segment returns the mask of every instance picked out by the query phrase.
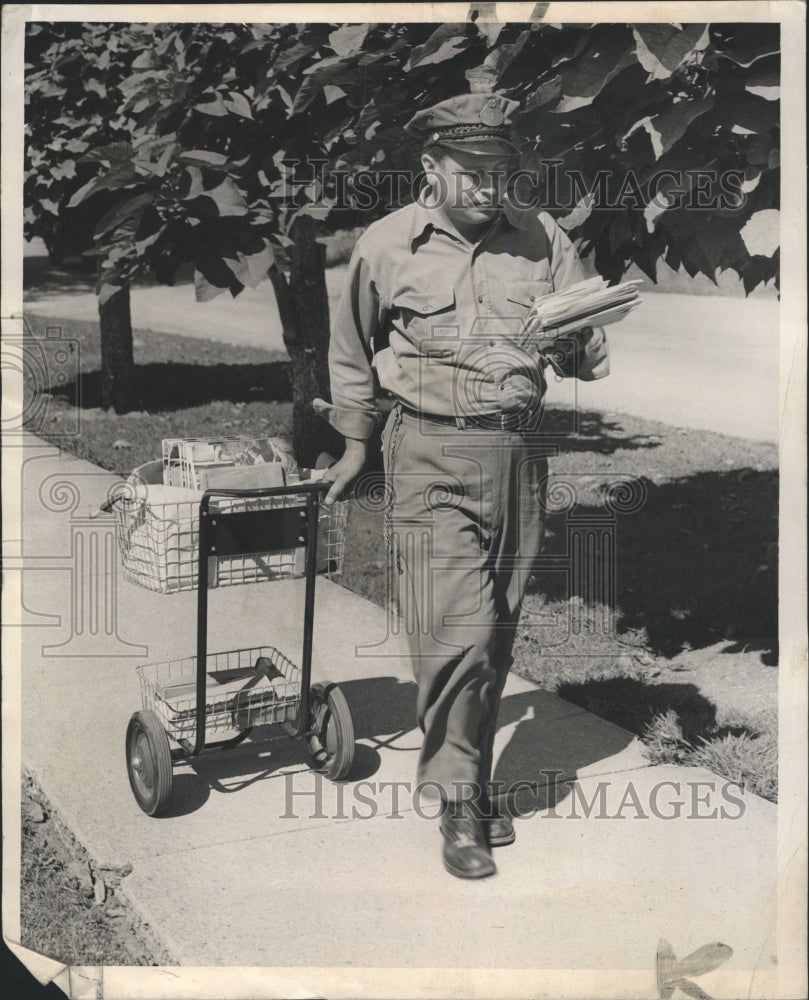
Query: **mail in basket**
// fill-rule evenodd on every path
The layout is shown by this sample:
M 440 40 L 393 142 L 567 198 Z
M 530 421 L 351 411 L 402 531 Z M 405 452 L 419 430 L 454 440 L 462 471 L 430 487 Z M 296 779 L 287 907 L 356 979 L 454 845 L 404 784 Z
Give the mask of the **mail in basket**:
M 135 469 L 117 495 L 113 506 L 125 580 L 161 593 L 196 589 L 198 581 L 199 539 L 199 506 L 204 490 L 163 484 L 163 462 L 158 460 Z M 209 585 L 213 587 L 303 577 L 305 568 L 303 545 L 288 550 L 223 557 L 210 556 L 208 567 Z M 342 502 L 320 511 L 318 528 L 318 571 L 333 577 L 342 571 L 347 504 Z M 220 497 L 211 502 L 211 512 L 235 513 L 240 511 L 269 510 L 284 506 L 298 506 L 301 502 L 295 493 L 279 497 L 240 498 Z M 254 485 L 234 481 L 233 488 Z M 283 477 L 279 482 L 269 481 L 262 485 L 283 485 Z M 227 481 L 216 486 L 228 488 Z

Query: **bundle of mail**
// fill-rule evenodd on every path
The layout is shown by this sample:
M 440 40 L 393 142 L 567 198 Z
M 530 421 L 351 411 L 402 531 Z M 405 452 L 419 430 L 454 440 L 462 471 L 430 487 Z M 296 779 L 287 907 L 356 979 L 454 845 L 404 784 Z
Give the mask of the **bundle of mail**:
M 636 287 L 643 283 L 639 280 L 632 280 L 610 287 L 603 278 L 597 276 L 578 282 L 563 289 L 538 298 L 525 319 L 525 332 L 541 342 L 554 340 L 584 327 L 602 326 L 620 321 L 641 302 Z

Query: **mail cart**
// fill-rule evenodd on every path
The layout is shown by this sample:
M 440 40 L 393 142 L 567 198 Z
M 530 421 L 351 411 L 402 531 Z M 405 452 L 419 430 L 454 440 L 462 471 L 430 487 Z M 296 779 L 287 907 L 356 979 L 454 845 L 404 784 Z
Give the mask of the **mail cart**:
M 286 738 L 304 743 L 316 769 L 331 781 L 346 778 L 354 759 L 354 729 L 350 709 L 340 688 L 335 683 L 311 680 L 316 577 L 319 569 L 329 571 L 342 556 L 346 513 L 345 504 L 323 505 L 328 483 L 303 481 L 269 488 L 204 490 L 200 500 L 162 508 L 136 496 L 120 497 L 114 505 L 126 578 L 164 592 L 197 586 L 196 655 L 138 666 L 143 706 L 131 716 L 126 735 L 126 763 L 132 792 L 141 810 L 154 817 L 167 811 L 171 804 L 174 766 L 206 754 L 219 753 L 238 746 L 259 726 L 271 727 L 261 733 L 261 740 Z M 208 589 L 229 582 L 250 582 L 258 577 L 270 580 L 302 577 L 304 582 L 301 659 L 299 664 L 271 644 L 216 652 L 208 651 Z

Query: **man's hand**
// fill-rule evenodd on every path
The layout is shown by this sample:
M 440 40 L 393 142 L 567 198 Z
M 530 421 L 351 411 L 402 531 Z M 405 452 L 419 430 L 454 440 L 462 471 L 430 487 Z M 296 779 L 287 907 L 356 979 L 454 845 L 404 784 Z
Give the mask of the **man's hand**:
M 554 343 L 549 353 L 560 370 L 567 376 L 573 376 L 576 372 L 576 362 L 581 363 L 583 350 L 589 346 L 589 362 L 591 367 L 596 367 L 606 356 L 606 339 L 602 328 L 584 327 L 578 330 L 569 332 Z
M 599 327 L 594 328 L 590 327 L 585 327 L 574 332 L 572 336 L 578 341 L 580 350 L 588 346 L 595 363 L 606 356 L 606 338 L 603 329 Z
M 342 498 L 343 493 L 360 474 L 365 466 L 367 455 L 367 442 L 363 440 L 351 439 L 346 439 L 346 448 L 342 458 L 324 472 L 321 482 L 332 482 L 331 488 L 325 498 L 324 503 L 330 505 Z

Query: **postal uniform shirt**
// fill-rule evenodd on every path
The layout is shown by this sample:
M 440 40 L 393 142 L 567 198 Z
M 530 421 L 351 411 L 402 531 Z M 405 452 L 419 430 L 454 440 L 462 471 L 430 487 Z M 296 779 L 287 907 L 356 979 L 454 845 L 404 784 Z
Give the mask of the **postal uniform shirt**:
M 471 245 L 430 208 L 417 201 L 372 224 L 358 241 L 350 262 L 343 296 L 334 318 L 329 355 L 332 404 L 317 399 L 314 406 L 346 438 L 367 439 L 380 416 L 376 406 L 373 366 L 380 386 L 409 408 L 424 414 L 451 417 L 484 417 L 501 413 L 503 381 L 516 374 L 531 381 L 540 395 L 544 392 L 543 366 L 536 349 L 522 334 L 525 319 L 536 298 L 582 280 L 586 275 L 571 241 L 547 213 L 504 206 L 478 243 Z M 608 373 L 605 341 L 600 331 L 579 357 L 575 373 L 581 379 L 599 378 Z

